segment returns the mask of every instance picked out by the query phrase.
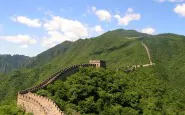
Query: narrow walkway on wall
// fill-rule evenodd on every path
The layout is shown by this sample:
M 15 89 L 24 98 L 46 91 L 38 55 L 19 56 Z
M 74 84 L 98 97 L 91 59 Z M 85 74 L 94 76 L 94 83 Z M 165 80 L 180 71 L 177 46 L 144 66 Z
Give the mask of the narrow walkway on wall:
M 124 70 L 127 74 L 128 73 L 135 70 L 137 68 L 146 67 L 155 65 L 155 63 L 153 63 L 151 57 L 149 49 L 146 44 L 144 44 L 143 40 L 141 43 L 142 45 L 145 49 L 148 57 L 149 63 L 141 65 L 135 65 L 127 66 L 127 68 L 128 69 Z M 139 37 L 137 38 L 142 38 L 143 36 Z M 134 38 L 136 38 L 135 36 Z M 117 70 L 119 70 L 118 68 Z
M 155 65 L 156 64 L 152 62 L 150 52 L 147 46 L 146 47 L 146 43 L 145 45 L 143 41 L 142 40 L 142 44 L 146 50 L 148 56 L 149 62 L 149 64 L 144 64 L 143 67 Z
M 147 53 L 149 61 L 149 63 L 148 64 L 138 65 L 132 65 L 131 67 L 137 68 L 140 67 L 145 67 L 154 65 L 156 64 L 152 62 L 150 53 L 149 49 L 145 43 L 143 41 L 143 39 L 141 43 L 142 45 L 145 49 Z M 135 39 L 142 38 L 145 36 L 141 36 L 137 37 L 125 37 L 128 39 Z M 129 67 L 128 65 L 127 67 Z
M 77 72 L 79 67 L 96 67 L 96 65 L 94 64 L 79 64 L 81 65 L 76 65 L 69 67 L 67 67 L 63 69 L 62 70 L 55 73 L 38 85 L 32 87 L 19 92 L 18 93 L 17 101 L 17 105 L 22 107 L 26 112 L 30 112 L 34 114 L 35 115 L 64 115 L 64 111 L 63 113 L 58 106 L 57 106 L 55 102 L 50 99 L 46 97 L 45 97 L 35 94 L 35 92 L 43 88 L 57 80 L 61 76 L 68 76 Z

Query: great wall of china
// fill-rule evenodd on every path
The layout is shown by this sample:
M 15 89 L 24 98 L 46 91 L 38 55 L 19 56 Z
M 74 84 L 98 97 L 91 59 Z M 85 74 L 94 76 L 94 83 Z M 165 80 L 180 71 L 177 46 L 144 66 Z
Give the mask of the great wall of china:
M 53 74 L 52 76 L 45 80 L 41 83 L 40 84 L 22 91 L 18 92 L 17 99 L 17 105 L 22 107 L 25 111 L 29 113 L 33 113 L 35 115 L 64 115 L 64 112 L 61 111 L 59 107 L 55 104 L 55 102 L 50 99 L 46 97 L 40 96 L 34 93 L 37 91 L 44 88 L 55 81 L 59 79 L 63 79 L 62 80 L 71 75 L 77 72 L 79 67 L 106 67 L 106 65 L 104 61 L 96 60 L 90 60 L 90 64 L 86 64 L 76 65 L 66 68 L 60 71 Z M 151 60 L 151 59 L 148 47 L 142 42 L 142 44 L 145 48 L 147 52 L 149 60 L 149 64 L 145 64 L 146 66 L 142 65 L 145 67 L 154 65 Z
M 127 73 L 131 72 L 132 71 L 133 71 L 138 68 L 152 66 L 156 64 L 154 62 L 153 64 L 151 57 L 150 52 L 147 46 L 146 47 L 146 43 L 145 45 L 143 41 L 141 43 L 142 45 L 145 49 L 147 53 L 147 58 L 148 56 L 149 63 L 141 65 L 135 65 L 127 66 L 127 69 L 123 71 L 125 71 Z M 143 36 L 139 37 L 136 38 L 142 38 Z M 134 38 L 136 37 L 132 38 L 132 39 L 136 39 Z M 118 68 L 117 70 L 119 70 Z
M 67 68 L 64 69 L 54 74 L 49 78 L 44 81 L 40 84 L 25 90 L 18 92 L 17 101 L 17 105 L 22 107 L 27 112 L 33 113 L 35 115 L 64 115 L 64 111 L 63 113 L 59 108 L 55 103 L 55 102 L 48 98 L 41 96 L 38 95 L 33 92 L 35 92 L 46 87 L 49 83 L 50 84 L 59 79 L 64 79 L 68 76 L 77 72 L 79 67 L 95 67 L 98 65 L 94 64 L 82 64 L 80 65 L 75 65 L 71 67 Z

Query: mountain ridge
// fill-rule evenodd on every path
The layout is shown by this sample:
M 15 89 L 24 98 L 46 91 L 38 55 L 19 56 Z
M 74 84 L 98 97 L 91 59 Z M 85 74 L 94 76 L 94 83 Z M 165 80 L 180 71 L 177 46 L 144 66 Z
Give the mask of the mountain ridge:
M 4 55 L 0 54 L 0 72 L 5 73 L 7 73 L 20 68 L 24 66 L 23 65 L 26 61 L 30 59 L 30 57 L 22 55 L 16 55 L 2 54 Z

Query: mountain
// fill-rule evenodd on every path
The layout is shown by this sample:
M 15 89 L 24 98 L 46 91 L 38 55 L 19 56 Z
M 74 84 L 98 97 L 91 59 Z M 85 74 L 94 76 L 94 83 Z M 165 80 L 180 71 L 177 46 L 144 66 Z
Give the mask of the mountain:
M 167 33 L 168 34 L 149 35 L 138 32 L 134 30 L 129 30 L 119 29 L 117 30 L 113 30 L 96 37 L 88 39 L 80 39 L 74 42 L 67 41 L 60 44 L 44 52 L 33 58 L 31 58 L 24 63 L 24 68 L 14 71 L 6 75 L 4 74 L 0 74 L 0 103 L 10 102 L 15 99 L 16 93 L 20 90 L 25 89 L 41 82 L 57 71 L 61 70 L 63 68 L 76 64 L 88 63 L 89 59 L 101 59 L 107 61 L 107 69 L 114 70 L 118 68 L 122 68 L 131 65 L 139 65 L 148 63 L 148 59 L 147 54 L 145 48 L 141 45 L 142 40 L 149 48 L 153 62 L 156 64 L 154 67 L 150 67 L 150 72 L 145 72 L 138 75 L 139 76 L 145 76 L 146 74 L 150 74 L 165 83 L 164 85 L 167 85 L 174 90 L 177 90 L 177 94 L 180 91 L 182 95 L 185 94 L 184 88 L 185 80 L 185 67 L 184 63 L 185 53 L 185 36 Z M 176 99 L 175 94 L 172 98 Z M 134 80 L 129 83 L 135 82 Z
M 8 55 L 0 55 L 0 72 L 3 73 L 7 73 L 19 68 L 23 66 L 23 64 L 30 58 L 28 56 L 20 55 L 12 55 L 14 56 Z
M 86 48 L 89 43 L 91 50 L 98 50 L 100 49 L 96 49 L 98 45 L 99 46 L 104 47 L 104 46 L 108 47 L 107 46 L 112 43 L 112 38 L 115 37 L 115 39 L 120 40 L 118 41 L 114 41 L 118 43 L 117 44 L 119 47 L 119 43 L 118 42 L 124 38 L 129 37 L 137 37 L 144 36 L 147 34 L 140 33 L 134 30 L 130 30 L 118 29 L 119 30 L 110 31 L 98 37 L 90 39 L 86 39 L 84 40 L 80 39 L 75 42 L 66 41 L 50 49 L 49 49 L 38 55 L 37 56 L 30 59 L 24 64 L 24 66 L 29 68 L 30 67 L 40 66 L 44 64 L 45 64 L 53 59 L 58 56 L 65 56 L 66 53 L 71 52 L 68 54 L 74 54 L 71 49 L 75 48 L 77 50 L 81 50 L 81 48 L 85 49 L 85 46 Z M 87 44 L 84 46 L 78 47 L 80 44 L 82 44 L 80 45 Z M 96 44 L 97 46 L 92 46 L 92 44 Z M 93 52 L 90 53 L 99 53 L 95 51 Z M 106 41 L 107 42 L 104 42 L 104 39 L 105 37 Z M 115 47 L 117 47 L 118 46 L 112 46 L 112 48 Z M 99 40 L 91 40 L 93 39 L 97 39 Z M 98 39 L 100 38 L 103 38 L 103 39 Z M 111 49 L 111 45 L 110 48 Z M 91 42 L 93 43 L 90 43 Z M 100 43 L 102 44 L 99 44 Z
M 141 39 L 128 39 L 127 37 L 133 37 L 135 35 L 139 35 L 134 37 L 139 37 L 145 35 L 145 34 L 134 31 L 128 31 L 129 34 L 127 34 L 127 31 L 122 29 L 111 31 L 99 36 L 94 38 L 86 39 L 80 39 L 74 42 L 67 41 L 60 44 L 44 52 L 33 58 L 31 58 L 24 63 L 24 68 L 17 70 L 12 72 L 7 75 L 2 75 L 0 83 L 0 92 L 4 92 L 0 94 L 0 100 L 10 97 L 11 99 L 14 94 L 15 97 L 16 92 L 22 89 L 24 89 L 39 83 L 43 80 L 47 78 L 54 73 L 66 67 L 77 64 L 88 63 L 90 59 L 101 59 L 107 61 L 108 68 L 116 69 L 122 67 L 128 66 L 128 65 L 148 63 L 147 55 L 145 50 L 141 44 Z M 125 38 L 125 33 L 127 36 Z M 5 86 L 9 86 L 8 88 Z
M 28 67 L 29 68 L 45 64 L 46 63 L 59 55 L 64 55 L 65 53 L 70 47 L 73 43 L 73 42 L 68 41 L 64 41 L 64 42 L 60 44 L 55 46 L 55 47 L 52 48 L 47 50 L 40 54 L 35 57 L 31 58 L 25 63 L 24 62 L 24 67 Z

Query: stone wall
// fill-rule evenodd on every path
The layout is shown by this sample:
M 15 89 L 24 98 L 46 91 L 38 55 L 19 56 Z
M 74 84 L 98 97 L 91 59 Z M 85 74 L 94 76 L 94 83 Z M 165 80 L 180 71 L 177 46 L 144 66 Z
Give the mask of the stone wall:
M 40 102 L 26 95 L 18 94 L 17 101 L 17 105 L 21 106 L 26 112 L 30 112 L 35 114 L 33 115 L 46 115 L 47 114 L 45 109 Z
M 58 107 L 55 103 L 55 102 L 50 99 L 46 97 L 40 96 L 36 94 L 29 92 L 30 93 L 22 94 L 18 94 L 18 97 L 17 104 L 26 110 L 26 112 L 31 112 L 35 114 L 33 115 L 63 115 L 63 113 Z
M 62 115 L 64 114 L 55 103 L 55 102 L 50 99 L 46 97 L 40 96 L 33 93 L 35 92 L 46 87 L 48 85 L 59 79 L 66 79 L 66 77 L 71 75 L 77 72 L 80 66 L 81 67 L 88 67 L 93 66 L 91 67 L 96 67 L 96 65 L 94 64 L 82 64 L 80 65 L 75 65 L 64 69 L 53 74 L 52 76 L 45 80 L 40 84 L 22 91 L 19 92 L 17 98 L 17 105 L 22 107 L 27 112 L 31 112 L 35 115 Z
M 20 94 L 24 94 L 30 92 L 35 92 L 39 90 L 44 88 L 45 87 L 49 84 L 54 82 L 55 81 L 59 79 L 65 79 L 66 77 L 71 75 L 77 72 L 80 66 L 81 67 L 94 67 L 97 65 L 93 64 L 79 64 L 81 65 L 76 65 L 69 67 L 66 68 L 53 74 L 52 76 L 47 79 L 43 81 L 43 82 L 38 85 L 35 86 L 19 92 Z

